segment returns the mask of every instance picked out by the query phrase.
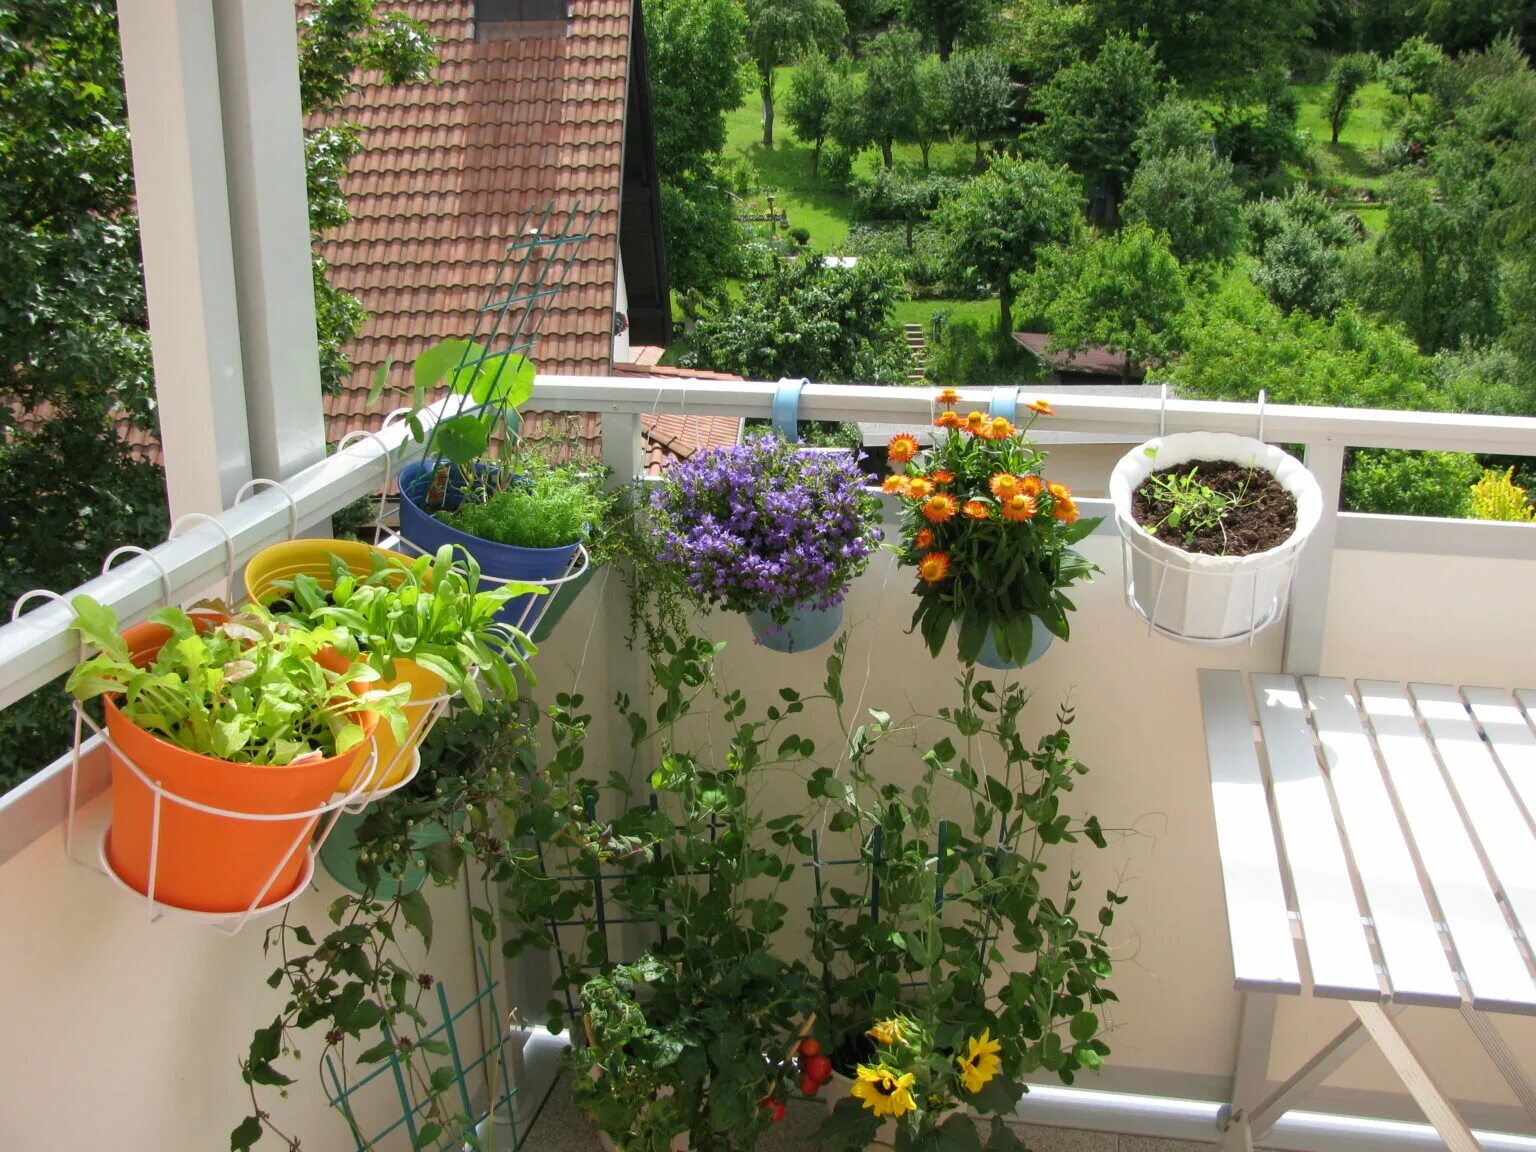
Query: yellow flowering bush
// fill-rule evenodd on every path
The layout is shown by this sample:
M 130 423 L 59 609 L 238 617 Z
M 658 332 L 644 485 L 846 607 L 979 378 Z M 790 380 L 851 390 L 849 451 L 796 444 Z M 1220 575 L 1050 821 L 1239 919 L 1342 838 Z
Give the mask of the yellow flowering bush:
M 901 499 L 900 563 L 916 568 L 919 603 L 912 621 L 936 657 L 957 624 L 960 659 L 974 664 L 989 634 L 1002 660 L 1022 664 L 1038 625 L 1064 640 L 1070 636 L 1067 614 L 1074 606 L 1063 590 L 1094 572 L 1094 566 L 1071 547 L 1094 531 L 1100 519 L 1082 519 L 1069 487 L 1043 477 L 1044 455 L 1027 434 L 1037 418 L 1053 413 L 1043 400 L 1028 405 L 1029 419 L 1023 426 L 975 411 L 962 416 L 955 407 L 959 395 L 949 388 L 939 393 L 934 448 L 923 451 L 912 433 L 899 433 L 888 445 L 888 458 L 897 471 L 885 479 L 882 490 Z
M 1536 511 L 1527 499 L 1525 489 L 1514 483 L 1512 467 L 1502 474 L 1486 469 L 1479 481 L 1473 485 L 1471 493 L 1471 508 L 1473 518 L 1484 520 L 1529 522 L 1536 519 Z

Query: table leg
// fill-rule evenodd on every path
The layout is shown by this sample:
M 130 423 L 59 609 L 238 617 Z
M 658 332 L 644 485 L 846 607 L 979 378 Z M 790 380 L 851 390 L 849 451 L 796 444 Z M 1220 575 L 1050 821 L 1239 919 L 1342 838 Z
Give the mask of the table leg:
M 1487 1054 L 1496 1066 L 1530 1117 L 1536 1121 L 1536 1091 L 1520 1064 L 1492 1022 L 1483 1014 L 1472 1008 L 1470 1004 L 1464 1003 L 1459 1010 Z
M 1244 992 L 1234 1071 L 1231 1103 L 1222 1118 L 1223 1135 L 1218 1145 L 1218 1152 L 1252 1152 L 1251 1111 L 1264 1099 L 1268 1086 L 1268 1067 L 1277 1000 L 1276 995 L 1260 992 Z
M 1390 1015 L 1377 1003 L 1354 1002 L 1352 1006 L 1371 1037 L 1451 1152 L 1481 1152 L 1480 1146 L 1455 1107 L 1431 1076 Z

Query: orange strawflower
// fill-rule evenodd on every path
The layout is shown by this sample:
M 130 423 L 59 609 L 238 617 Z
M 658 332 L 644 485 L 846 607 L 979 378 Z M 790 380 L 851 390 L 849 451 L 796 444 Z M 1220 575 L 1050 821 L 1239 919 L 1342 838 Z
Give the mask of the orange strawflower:
M 1065 524 L 1075 524 L 1079 517 L 1079 510 L 1074 500 L 1069 497 L 1055 499 L 1053 504 L 1052 515 L 1056 520 Z
M 946 387 L 937 395 L 937 402 L 948 407 L 952 407 L 961 400 L 960 394 L 951 387 Z
M 950 565 L 950 557 L 945 553 L 930 553 L 922 558 L 918 565 L 918 574 L 923 581 L 930 584 L 935 584 L 944 580 L 948 573 Z
M 962 506 L 962 511 L 965 516 L 973 519 L 984 520 L 989 517 L 989 508 L 984 502 L 978 499 L 972 499 L 966 501 Z
M 935 523 L 942 523 L 953 517 L 957 510 L 957 503 L 953 497 L 940 493 L 929 498 L 922 506 L 922 514 L 929 521 Z
M 989 481 L 989 489 L 994 496 L 1000 500 L 1007 500 L 1020 491 L 1020 478 L 1008 473 L 1000 473 L 993 476 Z
M 998 416 L 988 421 L 978 433 L 983 438 L 994 440 L 1006 439 L 1014 434 L 1014 425 L 1005 418 Z
M 946 485 L 951 483 L 955 480 L 955 476 L 953 472 L 946 469 L 942 469 L 931 473 L 929 478 L 935 483 L 939 485 Z
M 1070 501 L 1072 498 L 1072 494 L 1070 490 L 1066 485 L 1055 482 L 1050 482 L 1046 486 L 1049 493 L 1054 499 Z
M 986 425 L 987 418 L 979 411 L 973 411 L 966 416 L 963 423 L 963 430 L 973 434 L 979 434 Z
M 890 475 L 885 478 L 882 484 L 882 491 L 888 494 L 906 495 L 911 480 L 904 475 Z
M 909 433 L 900 433 L 891 439 L 888 446 L 888 460 L 893 463 L 904 463 L 913 459 L 921 449 L 915 436 Z
M 1004 502 L 1002 506 L 1002 515 L 1005 520 L 1014 521 L 1026 521 L 1034 518 L 1037 513 L 1037 504 L 1034 498 L 1021 492 L 1016 494 Z
M 937 427 L 952 429 L 960 427 L 961 423 L 961 419 L 957 413 L 953 411 L 944 411 L 935 419 L 934 424 Z
M 917 532 L 914 536 L 913 543 L 917 549 L 925 550 L 933 546 L 934 538 L 934 533 L 930 528 L 924 527 Z
M 934 486 L 930 480 L 925 477 L 918 476 L 910 478 L 905 494 L 909 499 L 920 501 L 925 499 L 933 493 Z
M 1038 399 L 1028 403 L 1026 407 L 1040 415 L 1053 415 L 1056 413 L 1047 401 Z
M 1038 476 L 1031 474 L 1020 478 L 1020 491 L 1027 495 L 1038 496 L 1044 488 L 1044 484 Z

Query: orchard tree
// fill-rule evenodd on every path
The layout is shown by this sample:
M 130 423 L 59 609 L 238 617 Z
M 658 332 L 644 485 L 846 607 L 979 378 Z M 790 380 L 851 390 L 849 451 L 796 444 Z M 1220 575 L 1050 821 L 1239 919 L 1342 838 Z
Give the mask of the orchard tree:
M 977 38 L 983 33 L 999 7 L 997 0 L 904 0 L 903 12 L 907 24 L 919 31 L 936 45 L 941 61 L 948 62 L 956 46 L 964 40 Z
M 840 73 L 819 50 L 812 49 L 802 61 L 792 77 L 785 112 L 786 118 L 798 138 L 812 147 L 811 175 L 814 179 L 818 174 L 822 147 L 831 132 L 834 115 L 840 95 L 839 89 Z
M 916 31 L 898 30 L 881 35 L 871 47 L 860 98 L 860 114 L 864 130 L 871 142 L 880 148 L 884 166 L 888 171 L 894 167 L 893 147 L 897 138 L 907 134 L 922 112 L 922 91 L 919 84 L 918 65 L 921 53 L 920 39 Z
M 946 86 L 946 67 L 936 57 L 928 56 L 919 63 L 917 71 L 918 102 L 915 116 L 899 138 L 915 144 L 920 148 L 923 169 L 926 173 L 930 167 L 931 148 L 950 130 L 950 108 Z
M 747 19 L 746 48 L 757 74 L 761 101 L 762 144 L 767 148 L 773 148 L 775 70 L 813 48 L 835 57 L 847 32 L 847 21 L 836 0 L 745 0 L 744 8 Z
M 1000 334 L 1005 338 L 1012 330 L 1012 307 L 1015 293 L 1014 277 L 1032 270 L 1037 253 L 1048 245 L 1069 239 L 1080 225 L 1081 184 L 1067 168 L 1041 162 L 1000 158 L 989 170 L 963 186 L 941 204 L 933 216 L 944 235 L 957 272 L 977 286 L 987 285 L 999 295 Z
M 1091 6 L 1098 19 L 1100 35 L 1118 34 L 1142 37 L 1153 47 L 1168 76 L 1191 90 L 1247 99 L 1253 96 L 1254 81 L 1272 69 L 1288 67 L 1295 53 L 1309 38 L 1317 0 L 1155 0 L 1096 0 Z
M 946 198 L 954 194 L 960 185 L 946 177 L 929 175 L 917 180 L 883 168 L 872 177 L 858 181 L 855 191 L 855 204 L 858 215 L 864 219 L 901 222 L 904 226 L 906 247 L 909 252 L 914 251 L 914 229 L 931 215 Z
M 808 253 L 795 261 L 772 261 L 762 280 L 699 322 L 686 366 L 737 374 L 749 379 L 807 378 L 830 383 L 900 383 L 906 380 L 908 360 L 904 339 L 893 318 L 900 279 L 877 261 L 863 260 L 851 268 L 829 266 L 824 260 Z
M 715 294 L 738 270 L 739 229 L 718 166 L 726 138 L 725 116 L 745 99 L 746 87 L 738 61 L 744 49 L 745 20 L 735 0 L 643 0 L 652 91 L 652 108 L 669 276 L 688 325 L 697 318 L 699 302 Z
M 1081 351 L 1093 345 L 1123 354 L 1122 382 L 1129 382 L 1133 368 L 1150 360 L 1165 359 L 1179 347 L 1179 326 L 1190 296 L 1184 272 L 1168 247 L 1165 237 L 1139 222 L 1102 239 L 1085 230 L 1070 244 L 1045 250 L 1024 289 L 1031 309 L 1043 317 L 1051 334 L 1050 347 L 1054 350 Z
M 1331 142 L 1336 145 L 1352 111 L 1359 103 L 1359 90 L 1374 76 L 1375 62 L 1373 57 L 1359 53 L 1352 53 L 1337 58 L 1330 67 L 1326 82 L 1328 86 L 1324 109 L 1331 128 Z
M 884 23 L 891 15 L 896 5 L 896 0 L 836 0 L 843 12 L 847 27 L 846 44 L 850 55 L 857 57 L 861 36 Z
M 1160 101 L 1163 89 L 1161 69 L 1150 47 L 1118 33 L 1105 41 L 1096 56 L 1065 67 L 1036 93 L 1035 106 L 1043 118 L 1030 139 L 1043 159 L 1070 167 L 1103 196 L 1102 219 L 1112 222 L 1118 218 L 1118 205 L 1137 164 L 1136 142 L 1151 109 Z
M 976 167 L 982 166 L 984 144 L 1007 130 L 1016 93 L 1006 64 L 993 53 L 978 50 L 958 53 L 945 65 L 944 80 L 949 125 L 955 134 L 974 143 L 976 151 Z
M 1298 184 L 1282 199 L 1263 199 L 1243 209 L 1250 250 L 1258 259 L 1249 274 L 1269 299 L 1287 313 L 1299 309 L 1319 318 L 1332 315 L 1345 299 L 1344 264 L 1346 251 L 1359 241 L 1355 230 L 1325 197 Z
M 1403 42 L 1381 68 L 1384 81 L 1392 93 L 1403 98 L 1413 108 L 1416 96 L 1428 94 L 1432 90 L 1435 80 L 1445 65 L 1447 58 L 1439 46 L 1419 36 L 1415 36 Z
M 1215 155 L 1213 139 L 1199 130 L 1203 117 L 1198 107 L 1186 101 L 1166 101 L 1151 113 L 1136 145 L 1140 161 L 1123 209 L 1126 221 L 1142 221 L 1167 235 L 1173 254 L 1184 264 L 1227 265 L 1237 254 L 1242 240 L 1242 194 L 1234 182 L 1231 161 Z

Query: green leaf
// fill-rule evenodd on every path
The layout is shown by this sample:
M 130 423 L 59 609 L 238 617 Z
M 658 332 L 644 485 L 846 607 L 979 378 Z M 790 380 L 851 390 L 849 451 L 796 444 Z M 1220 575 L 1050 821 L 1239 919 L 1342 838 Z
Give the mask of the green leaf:
M 230 1133 L 230 1146 L 231 1152 L 247 1152 L 260 1140 L 263 1133 L 263 1128 L 260 1119 L 255 1116 L 247 1116 Z
M 449 461 L 461 467 L 466 467 L 487 450 L 490 440 L 491 422 L 483 417 L 471 414 L 462 414 L 443 421 L 436 426 L 433 433 L 433 448 Z
M 401 910 L 408 926 L 415 929 L 422 936 L 425 946 L 431 948 L 433 927 L 431 911 L 424 894 L 420 890 L 401 895 L 399 899 Z
M 956 1113 L 943 1123 L 938 1130 L 937 1148 L 942 1152 L 981 1152 L 982 1146 L 975 1119 L 963 1113 Z
M 1098 1018 L 1096 1014 L 1090 1011 L 1084 1011 L 1076 1014 L 1072 1019 L 1070 1027 L 1071 1034 L 1075 1040 L 1082 1042 L 1091 1039 L 1096 1033 L 1098 1029 Z
M 449 371 L 463 362 L 466 358 L 473 359 L 483 354 L 484 350 L 461 339 L 450 338 L 443 340 L 419 356 L 413 364 L 413 379 L 417 388 L 429 390 L 440 384 Z
M 392 357 L 386 357 L 385 361 L 380 364 L 375 373 L 374 382 L 368 394 L 367 403 L 369 407 L 376 405 L 384 392 L 389 374 L 392 370 L 394 362 Z
M 455 1073 L 452 1065 L 444 1065 L 432 1070 L 430 1078 L 431 1088 L 434 1094 L 440 1094 L 450 1089 L 455 1084 Z
M 443 1132 L 442 1125 L 436 1122 L 428 1122 L 422 1126 L 417 1135 L 414 1146 L 417 1149 L 423 1149 L 428 1147 L 439 1139 Z

